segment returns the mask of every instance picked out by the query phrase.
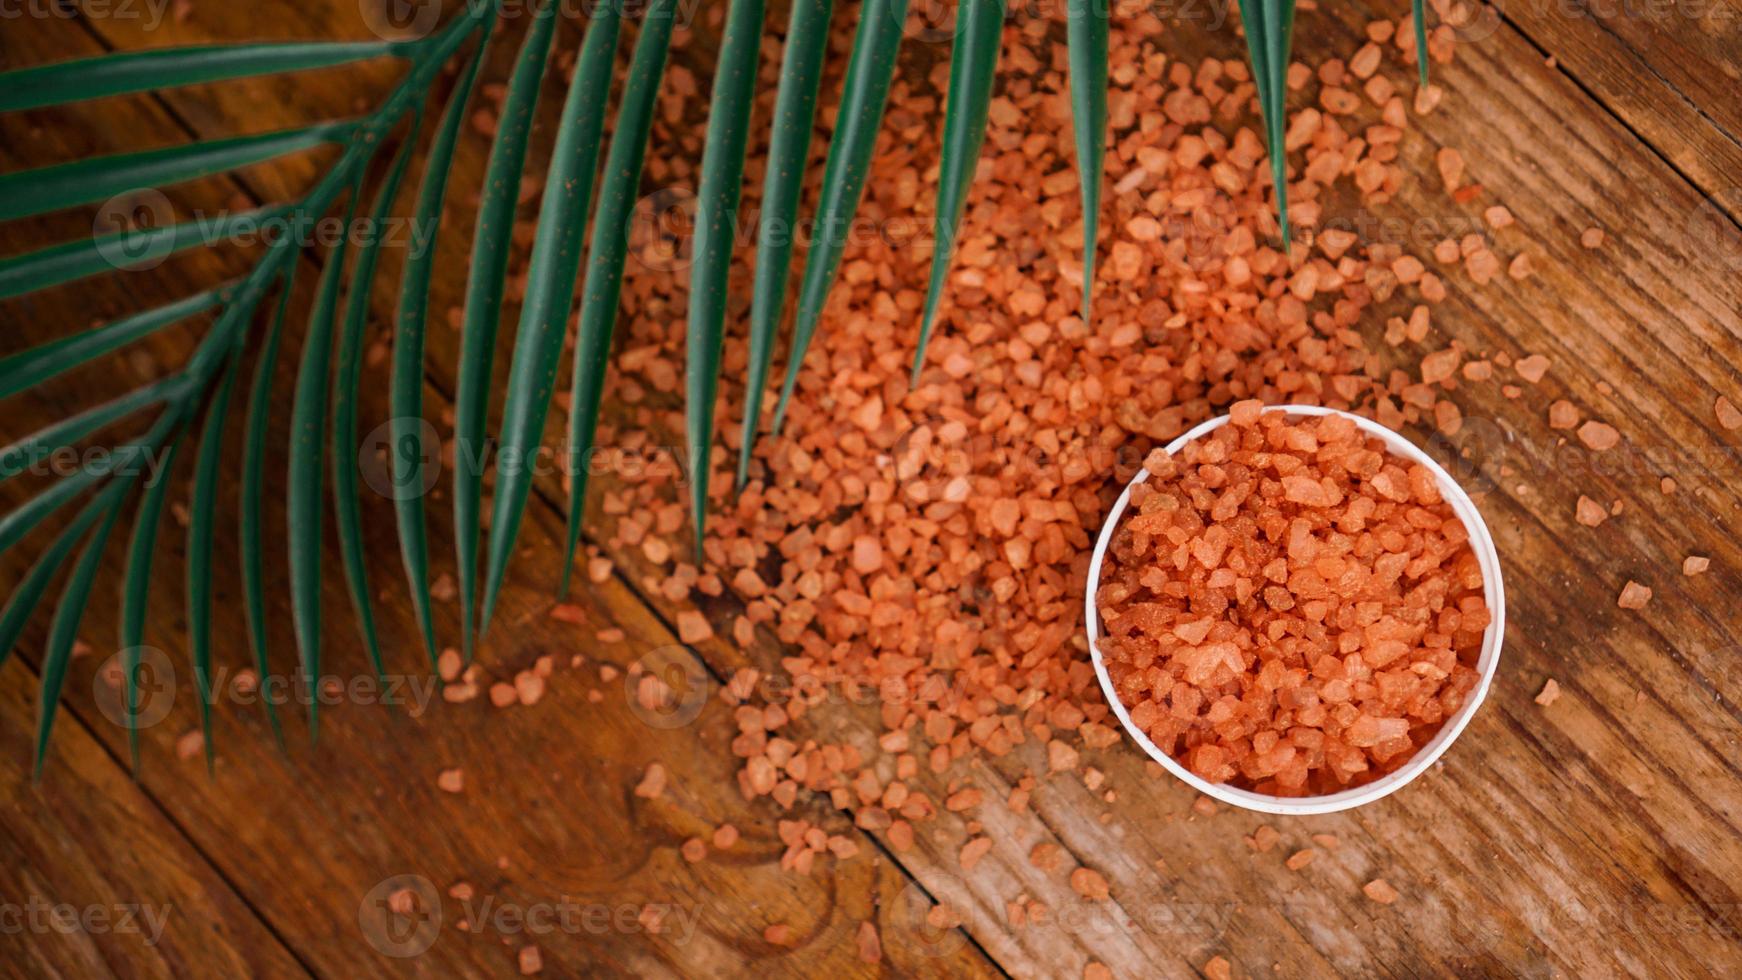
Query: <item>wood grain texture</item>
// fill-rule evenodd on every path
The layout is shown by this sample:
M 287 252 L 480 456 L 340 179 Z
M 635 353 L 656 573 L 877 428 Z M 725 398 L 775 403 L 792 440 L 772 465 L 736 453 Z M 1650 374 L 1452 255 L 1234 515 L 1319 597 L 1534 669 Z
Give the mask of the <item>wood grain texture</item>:
M 1124 975 L 1189 975 L 1219 953 L 1242 975 L 1606 974 L 1720 976 L 1741 970 L 1742 774 L 1735 759 L 1742 727 L 1742 636 L 1732 611 L 1742 590 L 1742 548 L 1735 540 L 1742 452 L 1711 414 L 1717 393 L 1742 403 L 1742 257 L 1724 140 L 1735 106 L 1695 81 L 1736 77 L 1735 50 L 1594 16 L 1573 25 L 1512 10 L 1435 74 L 1448 97 L 1403 143 L 1413 182 L 1387 212 L 1427 219 L 1426 233 L 1401 243 L 1423 258 L 1435 239 L 1476 228 L 1481 208 L 1455 206 L 1432 178 L 1437 147 L 1460 147 L 1476 180 L 1518 220 L 1492 237 L 1504 255 L 1528 250 L 1539 271 L 1527 282 L 1480 290 L 1455 273 L 1434 327 L 1474 350 L 1551 356 L 1549 378 L 1510 400 L 1495 386 L 1468 386 L 1457 395 L 1467 423 L 1453 449 L 1500 545 L 1511 600 L 1506 653 L 1492 696 L 1447 758 L 1408 790 L 1351 814 L 1285 820 L 1226 810 L 1208 815 L 1127 743 L 1084 754 L 1118 793 L 1111 804 L 1069 776 L 1043 780 L 1021 814 L 1000 803 L 1019 778 L 1044 769 L 1036 746 L 910 782 L 936 801 L 963 784 L 982 788 L 990 801 L 970 814 L 997 843 L 972 873 L 957 862 L 968 819 L 948 814 L 923 826 L 912 851 L 889 850 L 886 832 L 858 834 L 864 854 L 804 878 L 780 872 L 771 804 L 745 805 L 733 789 L 729 712 L 712 702 L 692 726 L 649 730 L 595 672 L 670 648 L 678 604 L 649 584 L 658 571 L 636 548 L 612 550 L 620 576 L 582 600 L 590 625 L 576 631 L 544 617 L 559 558 L 561 487 L 541 481 L 484 665 L 504 679 L 546 652 L 584 651 L 586 670 L 559 667 L 546 702 L 498 714 L 480 703 L 436 706 L 417 719 L 381 706 L 339 705 L 317 752 L 275 753 L 257 711 L 223 711 L 216 778 L 170 756 L 174 735 L 194 724 L 186 688 L 169 720 L 150 731 L 144 786 L 254 913 L 315 970 L 507 971 L 514 946 L 445 928 L 431 952 L 406 962 L 375 956 L 357 926 L 358 905 L 378 882 L 406 870 L 525 905 L 565 894 L 713 908 L 693 943 L 629 933 L 539 943 L 564 972 L 852 971 L 855 923 L 876 915 L 890 972 L 999 969 L 1017 976 L 1077 975 L 1093 959 Z M 164 98 L 0 120 L 7 169 L 140 144 L 271 128 L 356 110 L 357 93 L 381 92 L 392 73 L 190 89 Z M 355 6 L 313 3 L 266 24 L 238 5 L 203 4 L 189 20 L 147 32 L 117 20 L 0 37 L 7 64 L 35 63 L 87 50 L 264 36 L 366 36 Z M 204 255 L 13 305 L 19 346 L 242 269 L 233 258 Z M 19 399 L 19 416 L 39 423 L 177 359 L 188 338 L 167 334 L 101 372 Z M 386 502 L 369 500 L 366 516 L 385 641 L 401 670 L 417 670 L 415 629 L 401 600 Z M 483 140 L 463 141 L 432 311 L 460 301 L 472 189 L 482 180 Z M 1305 61 L 1353 53 L 1365 21 L 1399 13 L 1388 6 L 1339 2 L 1301 13 L 1296 39 Z M 92 688 L 88 662 L 73 675 L 71 716 L 109 748 L 105 758 L 57 741 L 51 780 L 77 772 L 116 781 L 121 735 L 79 697 Z M 302 161 L 171 192 L 178 205 L 218 208 L 233 194 L 275 200 L 308 183 L 316 164 Z M 721 637 L 695 649 L 715 681 L 746 665 L 776 671 L 784 649 L 767 634 L 745 649 L 722 639 L 741 601 L 729 594 L 702 605 Z M 793 731 L 821 742 L 862 744 L 880 732 L 875 706 L 822 703 L 803 713 Z M 1557 397 L 1620 428 L 1624 446 L 1600 456 L 1553 438 L 1542 418 Z M 675 845 L 727 818 L 745 830 L 745 859 L 683 863 Z M 439 416 L 451 392 L 457 339 L 436 322 L 430 333 L 429 411 Z M 364 671 L 336 576 L 325 596 L 337 673 Z M 1187 22 L 1168 44 L 1176 59 L 1238 55 L 1238 38 Z M 87 214 L 0 229 L 8 252 L 89 229 Z M 165 584 L 154 598 L 154 640 L 181 664 L 178 588 Z M 684 184 L 700 149 L 693 135 L 653 147 L 664 166 L 648 187 Z M 802 793 L 796 811 L 846 834 L 867 808 Z M 966 912 L 964 932 L 936 933 L 913 916 L 933 895 Z M 1065 880 L 1078 863 L 1107 876 L 1112 902 L 1081 903 Z M 653 758 L 672 769 L 673 790 L 651 802 L 628 792 Z M 1572 520 L 1578 494 L 1627 506 L 1598 530 Z M 1022 894 L 1051 907 L 1050 922 L 1012 928 L 1005 907 Z M 597 480 L 588 524 L 595 546 L 607 542 L 609 473 Z M 1618 611 L 1613 598 L 1630 577 L 1658 590 L 1646 611 Z M 1281 861 L 1325 832 L 1341 843 L 1297 873 Z M 804 941 L 789 953 L 761 942 L 762 925 L 786 920 Z M 706 78 L 706 29 L 697 29 L 675 59 Z M 1389 908 L 1365 900 L 1359 886 L 1382 875 L 1404 894 Z M 85 636 L 112 635 L 113 591 L 100 594 Z M 435 791 L 434 773 L 456 763 L 467 771 L 462 799 Z M 1276 849 L 1255 855 L 1241 839 L 1266 822 L 1284 835 Z M 1062 848 L 1060 868 L 1043 873 L 1027 857 L 1042 842 Z M 1679 561 L 1690 552 L 1712 557 L 1710 574 L 1683 580 Z M 37 858 L 60 874 L 90 874 L 77 855 Z M 283 600 L 275 600 L 275 651 L 290 656 Z M 1121 227 L 1140 202 L 1110 198 L 1108 227 Z M 1549 676 L 1566 692 L 1548 709 L 1530 699 Z M 907 53 L 906 77 L 923 79 L 935 52 Z M 232 588 L 217 634 L 241 637 Z M 623 644 L 597 644 L 593 625 L 623 628 Z M 528 172 L 540 172 L 552 129 L 543 127 Z M 1594 252 L 1577 241 L 1593 225 L 1608 235 Z M 365 432 L 384 416 L 376 398 L 364 405 Z M 453 636 L 453 604 L 440 609 L 440 629 Z M 245 660 L 239 640 L 222 656 L 234 668 Z M 163 582 L 179 582 L 179 563 L 165 558 Z M 432 555 L 448 555 L 439 520 Z M 558 50 L 580 38 L 566 23 Z

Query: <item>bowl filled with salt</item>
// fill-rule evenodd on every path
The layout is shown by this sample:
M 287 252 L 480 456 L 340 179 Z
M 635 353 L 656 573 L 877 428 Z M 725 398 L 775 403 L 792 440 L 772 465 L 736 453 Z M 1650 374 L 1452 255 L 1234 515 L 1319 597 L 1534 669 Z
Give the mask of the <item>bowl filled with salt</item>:
M 1128 734 L 1155 760 L 1198 791 L 1232 805 L 1275 814 L 1328 813 L 1359 806 L 1393 793 L 1433 765 L 1464 729 L 1483 700 L 1497 669 L 1504 631 L 1504 590 L 1497 550 L 1478 509 L 1447 471 L 1408 439 L 1367 419 L 1335 409 L 1245 401 L 1154 452 L 1115 503 L 1101 530 L 1090 566 L 1084 608 L 1093 665 L 1109 704 Z

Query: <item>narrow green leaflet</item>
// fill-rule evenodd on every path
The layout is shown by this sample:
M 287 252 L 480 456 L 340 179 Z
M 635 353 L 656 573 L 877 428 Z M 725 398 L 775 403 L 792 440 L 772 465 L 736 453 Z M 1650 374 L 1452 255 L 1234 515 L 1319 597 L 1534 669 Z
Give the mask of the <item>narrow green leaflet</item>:
M 225 369 L 209 407 L 199 440 L 187 536 L 186 590 L 190 656 L 199 708 L 205 760 L 210 773 L 214 761 L 211 716 L 214 693 L 211 677 L 211 605 L 212 601 L 213 525 L 219 503 L 217 496 L 224 437 L 240 352 L 239 346 Z
M 174 377 L 150 383 L 117 398 L 56 422 L 0 450 L 0 483 L 23 472 L 36 461 L 45 458 L 62 447 L 71 446 L 87 436 L 137 412 L 142 409 L 160 403 L 170 396 L 178 386 Z
M 1285 144 L 1287 109 L 1286 73 L 1291 51 L 1295 0 L 1260 0 L 1264 10 L 1265 40 L 1268 50 L 1267 68 L 1273 103 L 1264 110 L 1272 168 L 1273 183 L 1278 204 L 1280 233 L 1286 251 L 1289 235 L 1287 204 L 1287 162 Z
M 806 351 L 820 319 L 826 297 L 832 287 L 861 196 L 887 100 L 907 10 L 907 0 L 865 0 L 848 65 L 842 100 L 826 163 L 813 240 L 805 266 L 786 373 L 771 429 L 780 430 Z
M 278 304 L 256 362 L 245 429 L 240 493 L 239 532 L 242 583 L 248 632 L 257 675 L 263 681 L 270 676 L 265 627 L 264 578 L 262 535 L 266 450 L 271 394 L 286 313 L 293 292 L 297 263 L 293 257 L 286 268 Z M 260 699 L 276 740 L 283 745 L 281 724 L 271 699 Z
M 384 42 L 301 42 L 221 45 L 155 49 L 98 56 L 0 73 L 0 112 L 16 111 L 124 94 L 247 77 L 315 69 L 418 50 L 418 43 Z
M 423 116 L 419 100 L 403 142 L 378 193 L 376 204 L 367 226 L 368 239 L 360 244 L 352 273 L 336 358 L 337 365 L 331 391 L 331 424 L 334 506 L 342 563 L 365 648 L 379 680 L 386 680 L 371 600 L 363 551 L 358 475 L 357 395 L 362 379 L 364 328 L 382 240 L 386 235 L 386 224 L 417 142 Z
M 1108 58 L 1108 0 L 1067 0 L 1067 32 L 1069 83 L 1083 219 L 1082 319 L 1087 323 L 1091 318 L 1107 123 Z M 1243 12 L 1251 0 L 1240 0 Z
M 149 465 L 149 456 L 163 440 L 170 425 L 175 421 L 173 409 L 160 416 L 149 432 L 138 442 L 114 449 L 109 454 L 81 465 L 74 474 L 62 477 L 50 487 L 0 518 L 0 554 L 9 549 L 45 518 L 73 498 L 112 474 L 136 475 Z
M 734 248 L 751 109 L 753 105 L 764 10 L 763 0 L 731 0 L 713 85 L 699 191 L 689 300 L 686 348 L 686 423 L 696 554 L 701 557 L 706 514 L 712 437 L 731 259 Z
M 106 543 L 121 510 L 121 502 L 132 481 L 128 478 L 118 478 L 99 495 L 102 516 L 64 587 L 62 595 L 51 623 L 39 687 L 38 721 L 33 779 L 41 776 L 47 747 L 77 632 Z
M 9 659 L 18 639 L 49 584 L 81 538 L 104 512 L 105 495 L 100 495 L 87 503 L 36 561 L 14 589 L 4 608 L 0 610 L 0 665 Z
M 437 447 L 425 445 L 422 397 L 428 295 L 454 149 L 494 26 L 494 17 L 486 23 L 461 82 L 452 94 L 427 158 L 412 222 L 415 240 L 403 267 L 390 378 L 390 458 L 397 531 L 412 601 L 432 668 L 438 663 L 429 591 L 428 546 L 423 497 L 426 450 L 433 453 Z
M 605 114 L 620 26 L 616 3 L 602 3 L 588 29 L 566 99 L 541 206 L 511 370 L 498 451 L 497 472 L 480 635 L 487 629 L 522 519 L 558 371 L 579 269 Z
M 0 399 L 41 383 L 175 323 L 211 309 L 228 298 L 231 283 L 168 304 L 57 339 L 0 359 Z
M 476 226 L 465 307 L 456 404 L 454 499 L 454 526 L 462 616 L 462 645 L 469 662 L 474 642 L 477 560 L 481 523 L 481 505 L 486 419 L 492 385 L 492 367 L 511 238 L 526 148 L 560 3 L 550 0 L 542 6 L 521 48 L 511 77 L 488 164 Z
M 152 566 L 163 507 L 174 469 L 184 441 L 185 426 L 179 426 L 171 441 L 165 464 L 157 478 L 148 482 L 140 504 L 129 545 L 124 582 L 119 638 L 123 667 L 123 699 L 132 771 L 137 778 L 140 768 L 139 741 L 139 672 L 143 654 L 142 644 L 149 592 L 152 584 Z M 271 710 L 269 698 L 261 701 Z
M 321 619 L 322 483 L 328 376 L 332 350 L 333 329 L 349 236 L 341 236 L 326 256 L 304 342 L 303 355 L 296 380 L 287 471 L 288 490 L 287 529 L 293 622 L 306 691 L 318 691 L 321 651 Z M 309 697 L 309 723 L 311 743 L 318 737 L 318 697 Z M 351 227 L 355 216 L 360 187 L 352 186 L 343 227 Z
M 567 452 L 570 481 L 567 546 L 559 592 L 566 594 L 578 539 L 589 459 L 601 400 L 607 359 L 617 316 L 631 218 L 636 200 L 659 87 L 664 73 L 674 15 L 674 0 L 651 0 L 636 44 L 600 184 L 600 197 L 592 229 L 573 370 Z
M 0 175 L 0 220 L 8 220 L 105 200 L 140 188 L 158 188 L 244 167 L 329 143 L 342 143 L 354 135 L 358 127 L 354 121 L 337 121 L 299 128 L 129 153 L 95 157 L 49 167 Z
M 1423 89 L 1428 85 L 1429 79 L 1427 36 L 1425 25 L 1425 0 L 1412 0 L 1412 18 L 1418 65 L 1419 84 Z
M 1000 50 L 1005 7 L 1002 0 L 962 0 L 958 8 L 941 151 L 934 251 L 919 340 L 912 370 L 913 384 L 917 384 L 966 202 L 968 190 L 975 173 L 986 128 L 990 97 Z
M 65 243 L 0 261 L 0 300 L 95 275 L 153 264 L 174 252 L 244 236 L 257 236 L 289 211 L 285 206 L 272 206 L 175 224 L 120 232 Z
M 782 316 L 795 237 L 799 199 L 813 127 L 822 63 L 827 51 L 832 0 L 793 0 L 781 67 L 759 223 L 757 260 L 754 275 L 745 412 L 736 483 L 740 490 L 746 484 L 776 336 Z

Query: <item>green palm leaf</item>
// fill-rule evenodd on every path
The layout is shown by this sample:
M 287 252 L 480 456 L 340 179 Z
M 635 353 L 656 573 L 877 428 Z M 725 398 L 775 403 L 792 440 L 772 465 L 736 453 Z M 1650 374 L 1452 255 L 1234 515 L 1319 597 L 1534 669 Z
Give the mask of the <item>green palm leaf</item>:
M 0 176 L 0 220 L 13 219 L 104 200 L 139 188 L 157 188 L 233 170 L 325 144 L 346 142 L 359 127 L 353 121 L 322 123 L 301 128 L 88 159 Z
M 336 358 L 336 371 L 331 396 L 334 510 L 343 567 L 365 647 L 378 679 L 386 681 L 376 628 L 363 553 L 357 459 L 357 393 L 362 380 L 363 332 L 385 224 L 398 193 L 421 128 L 423 112 L 421 100 L 414 109 L 406 137 L 379 191 L 375 209 L 368 222 L 369 236 L 357 251 Z
M 322 465 L 326 434 L 327 379 L 332 350 L 333 328 L 349 236 L 341 236 L 326 256 L 304 342 L 303 354 L 295 385 L 287 475 L 288 492 L 287 529 L 293 622 L 304 679 L 310 695 L 317 693 L 320 676 L 321 638 Z M 309 697 L 309 720 L 311 743 L 317 736 L 319 696 Z M 356 212 L 359 187 L 352 186 L 343 227 L 351 227 Z
M 480 525 L 485 429 L 500 311 L 525 152 L 556 20 L 557 2 L 543 4 L 522 46 L 510 80 L 497 134 L 489 158 L 475 233 L 466 300 L 456 402 L 454 524 L 462 616 L 462 644 L 469 662 L 474 644 L 473 626 Z
M 95 327 L 0 359 L 0 399 L 50 379 L 175 323 L 201 313 L 228 300 L 231 283 L 221 287 Z
M 714 417 L 731 259 L 735 242 L 744 163 L 764 13 L 763 0 L 732 0 L 720 50 L 709 115 L 699 191 L 688 314 L 686 385 L 686 422 L 696 554 L 701 559 L 706 511 Z
M 1419 85 L 1424 88 L 1428 85 L 1429 73 L 1427 50 L 1427 37 L 1425 25 L 1425 0 L 1412 0 L 1412 20 L 1417 54 Z
M 417 42 L 297 42 L 204 46 L 158 49 L 105 55 L 0 73 L 0 112 L 17 111 L 137 92 L 334 66 L 391 54 L 398 55 L 425 50 Z
M 40 602 L 48 585 L 83 535 L 103 514 L 104 496 L 99 496 L 88 503 L 61 532 L 50 546 L 39 557 L 14 590 L 4 609 L 0 609 L 0 665 L 9 658 L 31 614 Z
M 179 388 L 179 378 L 171 377 L 148 384 L 117 398 L 56 422 L 0 450 L 0 483 L 28 469 L 33 462 L 48 455 L 147 407 L 161 403 Z
M 106 543 L 121 509 L 121 501 L 131 482 L 130 477 L 115 480 L 96 500 L 101 517 L 67 582 L 52 620 L 40 680 L 37 734 L 33 778 L 40 778 L 59 699 L 77 632 Z
M 1095 0 L 1067 0 L 1067 33 L 1070 92 L 1083 217 L 1082 317 L 1086 323 L 1091 320 L 1101 187 L 1103 181 L 1107 118 L 1106 96 L 1108 83 L 1108 6 Z M 1240 0 L 1243 11 L 1249 0 Z
M 196 455 L 195 478 L 187 535 L 186 581 L 190 653 L 196 692 L 198 696 L 205 760 L 209 772 L 214 763 L 211 715 L 214 693 L 211 681 L 211 572 L 213 545 L 212 527 L 219 503 L 217 499 L 219 466 L 223 453 L 223 440 L 239 357 L 233 355 L 218 385 L 216 394 L 208 408 Z
M 241 481 L 239 531 L 241 562 L 241 578 L 245 599 L 245 612 L 255 668 L 262 683 L 270 676 L 266 642 L 262 532 L 262 513 L 264 501 L 265 459 L 272 381 L 275 376 L 285 316 L 293 292 L 297 263 L 294 257 L 288 263 L 281 287 L 281 294 L 255 367 L 245 431 Z M 282 746 L 282 728 L 272 701 L 264 696 L 261 700 L 275 738 Z
M 907 8 L 907 0 L 866 0 L 855 36 L 835 131 L 832 135 L 817 212 L 816 236 L 807 257 L 786 373 L 772 425 L 773 431 L 779 432 L 806 351 L 820 319 L 825 299 L 834 282 L 851 224 L 859 204 L 890 88 Z
M 422 490 L 424 483 L 422 394 L 428 295 L 454 149 L 495 23 L 491 12 L 459 86 L 452 95 L 428 155 L 412 226 L 430 230 L 406 258 L 396 319 L 390 385 L 391 420 L 389 429 L 397 531 L 414 607 L 430 664 L 435 667 L 437 656 L 429 590 L 427 531 Z
M 957 13 L 957 27 L 952 49 L 951 72 L 941 150 L 938 200 L 936 206 L 936 237 L 921 330 L 912 370 L 912 382 L 917 385 L 954 244 L 985 135 L 991 92 L 999 54 L 1004 14 L 1003 0 L 962 0 Z
M 631 218 L 639 187 L 659 86 L 663 77 L 673 22 L 674 0 L 653 0 L 647 11 L 633 55 L 601 181 L 598 206 L 593 223 L 574 362 L 567 452 L 570 480 L 567 543 L 560 591 L 566 595 L 578 539 L 586 482 L 586 464 L 592 448 L 612 334 L 616 322 Z
M 188 248 L 220 242 L 241 234 L 257 234 L 261 229 L 284 217 L 288 209 L 280 205 L 227 214 L 214 218 L 145 229 L 131 230 L 70 242 L 0 261 L 0 300 L 138 264 L 149 264 Z
M 740 490 L 746 483 L 777 331 L 785 302 L 803 174 L 812 134 L 822 61 L 827 51 L 832 0 L 793 0 L 784 50 L 761 206 L 749 336 L 749 358 L 743 428 L 736 483 Z
M 539 216 L 502 423 L 480 635 L 487 629 L 521 522 L 557 376 L 579 269 L 597 162 L 620 25 L 616 4 L 601 4 L 588 29 L 566 99 Z
M 143 633 L 149 592 L 152 582 L 151 570 L 163 506 L 184 439 L 185 426 L 178 426 L 163 467 L 154 481 L 149 483 L 141 501 L 128 549 L 119 638 L 120 654 L 123 659 L 123 687 L 124 707 L 132 771 L 137 778 L 140 767 L 138 728 L 138 675 L 142 654 Z

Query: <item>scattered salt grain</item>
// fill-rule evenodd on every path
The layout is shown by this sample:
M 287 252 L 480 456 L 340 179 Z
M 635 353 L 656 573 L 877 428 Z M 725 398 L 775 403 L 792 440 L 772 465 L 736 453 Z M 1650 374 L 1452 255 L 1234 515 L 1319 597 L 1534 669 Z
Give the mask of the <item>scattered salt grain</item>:
M 1735 430 L 1742 427 L 1742 409 L 1738 409 L 1726 396 L 1717 396 L 1714 405 L 1714 410 L 1717 421 L 1725 430 Z
M 1591 419 L 1578 428 L 1577 434 L 1580 440 L 1591 450 L 1601 452 L 1614 448 L 1620 441 L 1620 435 L 1613 426 Z
M 1625 584 L 1616 604 L 1622 609 L 1635 610 L 1643 609 L 1652 598 L 1652 590 L 1634 581 L 1630 580 Z
M 1560 688 L 1556 680 L 1549 678 L 1545 682 L 1538 694 L 1534 697 L 1534 701 L 1537 705 L 1546 707 L 1555 702 L 1560 695 Z
M 1692 577 L 1702 574 L 1709 569 L 1710 561 L 1708 557 L 1691 555 L 1684 559 L 1682 567 L 1684 576 Z
M 1532 354 L 1517 361 L 1514 366 L 1514 370 L 1522 379 L 1531 384 L 1538 384 L 1546 374 L 1551 365 L 1550 359 L 1543 354 Z
M 1110 897 L 1110 891 L 1107 881 L 1098 871 L 1085 867 L 1078 867 L 1070 874 L 1070 887 L 1080 896 L 1089 901 L 1105 901 Z
M 1399 896 L 1399 892 L 1382 878 L 1377 878 L 1363 886 L 1363 892 L 1371 900 L 1383 905 L 1389 905 L 1396 901 Z
M 665 767 L 658 762 L 648 764 L 642 778 L 634 790 L 634 795 L 641 798 L 654 799 L 662 795 L 667 782 L 667 773 Z

